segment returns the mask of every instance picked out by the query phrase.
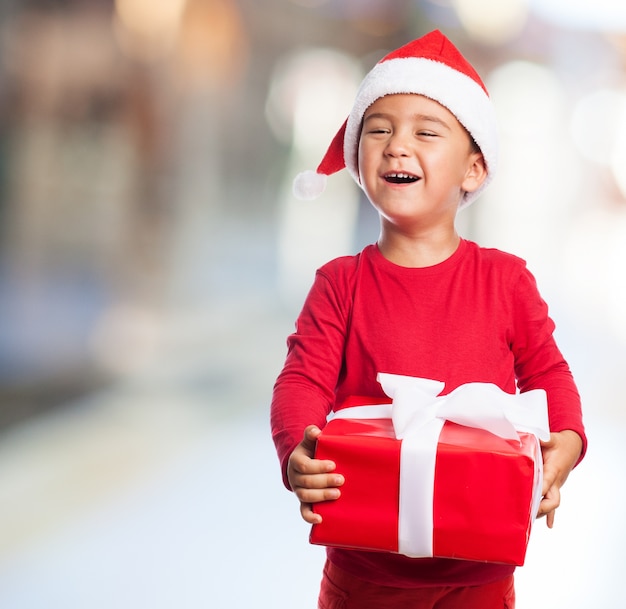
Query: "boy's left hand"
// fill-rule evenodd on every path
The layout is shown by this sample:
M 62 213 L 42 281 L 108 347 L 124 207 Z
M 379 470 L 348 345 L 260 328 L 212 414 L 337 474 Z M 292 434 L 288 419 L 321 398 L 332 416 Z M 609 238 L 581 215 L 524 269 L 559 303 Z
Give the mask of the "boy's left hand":
M 543 498 L 540 504 L 537 517 L 547 516 L 546 523 L 549 528 L 553 527 L 556 508 L 560 506 L 560 489 L 565 482 L 569 474 L 579 459 L 582 448 L 582 440 L 576 432 L 569 430 L 550 434 L 550 441 L 541 443 L 543 462 L 543 483 L 542 494 Z

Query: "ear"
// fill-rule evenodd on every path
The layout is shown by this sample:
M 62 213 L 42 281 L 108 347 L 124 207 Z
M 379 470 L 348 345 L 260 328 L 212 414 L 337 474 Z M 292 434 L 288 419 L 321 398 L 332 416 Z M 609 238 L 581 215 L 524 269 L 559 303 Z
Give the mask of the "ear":
M 487 170 L 483 155 L 479 152 L 471 152 L 468 158 L 468 168 L 462 184 L 462 188 L 464 192 L 474 192 L 481 186 L 487 176 Z

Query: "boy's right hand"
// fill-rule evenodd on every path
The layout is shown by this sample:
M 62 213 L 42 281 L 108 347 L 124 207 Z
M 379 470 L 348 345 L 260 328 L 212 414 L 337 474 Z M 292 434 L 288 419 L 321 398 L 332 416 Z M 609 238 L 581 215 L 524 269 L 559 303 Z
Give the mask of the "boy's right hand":
M 335 469 L 335 463 L 329 460 L 319 460 L 313 458 L 317 439 L 321 432 L 317 426 L 311 425 L 305 429 L 303 441 L 295 448 L 288 460 L 287 473 L 290 486 L 300 501 L 300 509 L 303 520 L 311 524 L 319 524 L 322 520 L 321 516 L 313 512 L 312 504 L 318 502 L 337 499 L 340 495 L 339 487 L 345 482 L 342 475 L 333 473 Z

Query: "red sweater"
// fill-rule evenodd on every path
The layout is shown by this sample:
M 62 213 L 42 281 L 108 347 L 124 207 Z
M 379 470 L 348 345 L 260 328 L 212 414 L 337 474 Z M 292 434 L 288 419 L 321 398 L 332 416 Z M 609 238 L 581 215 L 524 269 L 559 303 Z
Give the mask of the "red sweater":
M 586 447 L 579 395 L 568 366 L 553 340 L 554 323 L 523 260 L 497 250 L 481 248 L 471 241 L 462 240 L 456 252 L 441 264 L 424 268 L 399 267 L 383 257 L 376 245 L 367 246 L 360 254 L 336 259 L 319 269 L 296 326 L 296 332 L 289 337 L 287 359 L 274 387 L 271 415 L 272 431 L 287 487 L 286 464 L 290 454 L 302 439 L 304 427 L 314 424 L 323 429 L 328 413 L 352 395 L 386 397 L 376 379 L 378 371 L 445 381 L 445 395 L 466 382 L 492 382 L 508 393 L 539 388 L 547 391 L 551 431 L 574 430 L 581 436 Z M 511 566 L 445 559 L 413 559 L 399 555 L 328 548 L 328 557 L 333 563 L 359 577 L 384 585 L 411 587 L 435 585 L 474 585 L 502 579 L 514 571 Z

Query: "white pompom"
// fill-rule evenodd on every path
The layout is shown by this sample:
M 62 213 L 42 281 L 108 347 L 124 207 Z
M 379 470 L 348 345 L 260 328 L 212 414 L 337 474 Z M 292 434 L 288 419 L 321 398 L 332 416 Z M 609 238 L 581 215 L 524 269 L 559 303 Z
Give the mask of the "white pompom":
M 320 196 L 324 191 L 327 183 L 327 176 L 311 170 L 306 170 L 295 177 L 293 184 L 293 193 L 295 197 L 301 200 L 313 200 Z

